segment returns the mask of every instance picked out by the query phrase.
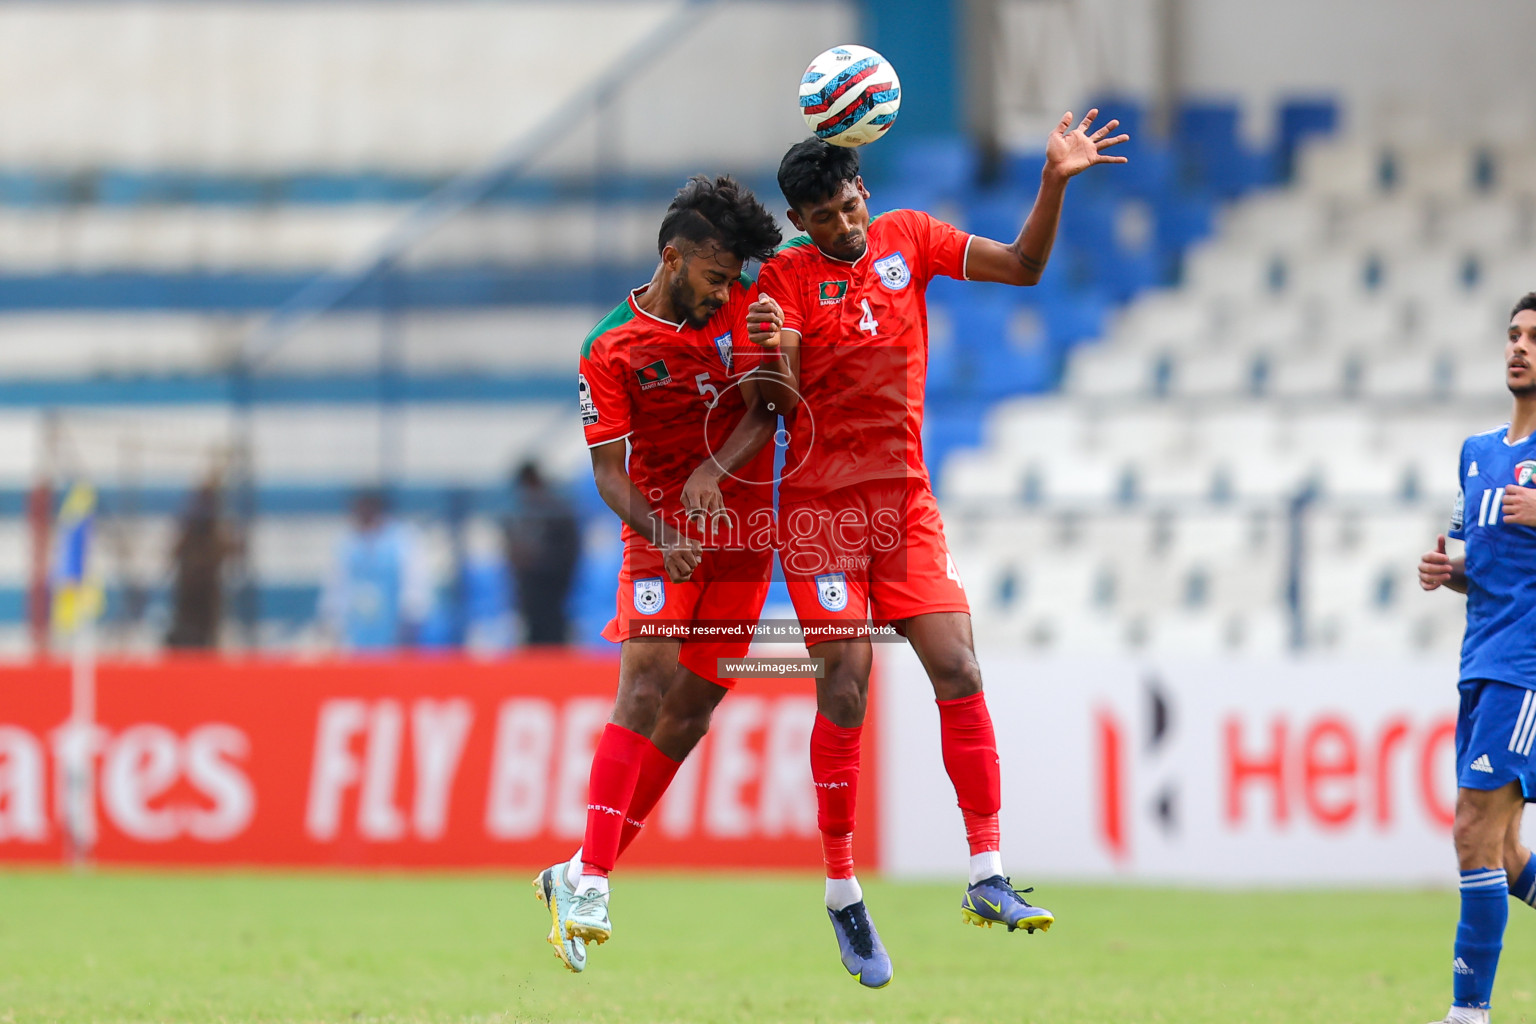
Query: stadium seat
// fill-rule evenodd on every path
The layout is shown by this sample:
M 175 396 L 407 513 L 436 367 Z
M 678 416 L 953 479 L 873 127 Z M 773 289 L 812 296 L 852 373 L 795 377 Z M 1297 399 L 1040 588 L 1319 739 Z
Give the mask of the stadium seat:
M 1255 389 L 1257 357 L 1256 352 L 1240 350 L 1191 351 L 1183 354 L 1171 365 L 1170 380 L 1170 394 L 1187 398 L 1222 397 L 1228 398 L 1251 394 Z

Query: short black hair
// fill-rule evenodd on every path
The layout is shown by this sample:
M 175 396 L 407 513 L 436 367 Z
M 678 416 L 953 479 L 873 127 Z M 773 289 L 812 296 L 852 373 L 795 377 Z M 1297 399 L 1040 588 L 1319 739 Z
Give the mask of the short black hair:
M 1520 312 L 1528 310 L 1536 310 L 1536 291 L 1529 292 L 1517 301 L 1510 314 L 1509 319 L 1512 321 Z
M 827 200 L 838 193 L 845 182 L 851 182 L 859 176 L 860 159 L 854 148 L 834 146 L 816 137 L 810 137 L 790 148 L 782 160 L 777 173 L 777 181 L 786 201 L 795 209 Z
M 669 206 L 659 231 L 658 252 L 679 241 L 698 243 L 713 241 L 743 261 L 768 259 L 783 236 L 771 213 L 758 201 L 752 191 L 729 176 L 722 176 L 712 179 L 705 175 L 695 175 L 679 190 Z

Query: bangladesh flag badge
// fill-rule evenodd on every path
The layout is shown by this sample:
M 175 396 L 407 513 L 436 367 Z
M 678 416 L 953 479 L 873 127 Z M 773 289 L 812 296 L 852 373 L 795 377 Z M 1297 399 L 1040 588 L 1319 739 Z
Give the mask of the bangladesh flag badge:
M 826 305 L 842 302 L 846 294 L 848 286 L 848 281 L 825 281 L 820 283 L 818 291 L 820 303 Z
M 664 361 L 659 359 L 652 363 L 635 369 L 636 376 L 642 390 L 648 390 L 665 384 L 671 381 L 670 373 Z

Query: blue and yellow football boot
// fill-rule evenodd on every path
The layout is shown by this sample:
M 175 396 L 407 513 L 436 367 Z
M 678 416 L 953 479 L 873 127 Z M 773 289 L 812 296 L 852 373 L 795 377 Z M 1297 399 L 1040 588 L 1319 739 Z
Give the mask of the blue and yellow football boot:
M 1054 915 L 1048 910 L 1030 905 L 1021 895 L 1033 889 L 1014 890 L 1010 879 L 997 875 L 969 885 L 962 902 L 963 919 L 979 927 L 990 927 L 995 923 L 1005 924 L 1010 932 L 1022 927 L 1029 933 L 1048 930 L 1054 922 Z
M 890 983 L 893 972 L 890 959 L 869 916 L 865 903 L 861 900 L 841 910 L 827 910 L 838 941 L 842 963 L 849 973 L 857 977 L 861 985 L 872 988 L 882 988 Z

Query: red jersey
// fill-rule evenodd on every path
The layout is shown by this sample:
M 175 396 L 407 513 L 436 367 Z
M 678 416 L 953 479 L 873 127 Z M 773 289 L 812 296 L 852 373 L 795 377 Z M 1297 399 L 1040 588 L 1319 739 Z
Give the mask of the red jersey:
M 578 377 L 580 412 L 588 448 L 628 438 L 630 478 L 652 506 L 680 531 L 686 525 L 679 496 L 690 474 L 724 443 L 747 411 L 738 383 L 760 359 L 760 350 L 747 340 L 745 317 L 748 305 L 756 299 L 756 288 L 745 278 L 731 286 L 729 299 L 701 329 L 666 321 L 643 311 L 635 300 L 646 288 L 637 289 L 594 328 L 582 346 Z M 767 443 L 747 465 L 719 481 L 727 508 L 745 524 L 753 511 L 772 507 L 773 444 Z M 638 540 L 626 523 L 624 534 L 626 544 Z
M 781 501 L 817 495 L 868 480 L 906 477 L 928 481 L 920 446 L 928 349 L 927 284 L 937 275 L 962 278 L 971 236 L 921 211 L 899 210 L 876 216 L 869 224 L 866 253 L 851 263 L 827 256 L 804 235 L 791 240 L 762 268 L 757 289 L 784 308 L 784 328 L 800 332 L 800 401 L 790 417 L 788 450 L 780 487 Z

